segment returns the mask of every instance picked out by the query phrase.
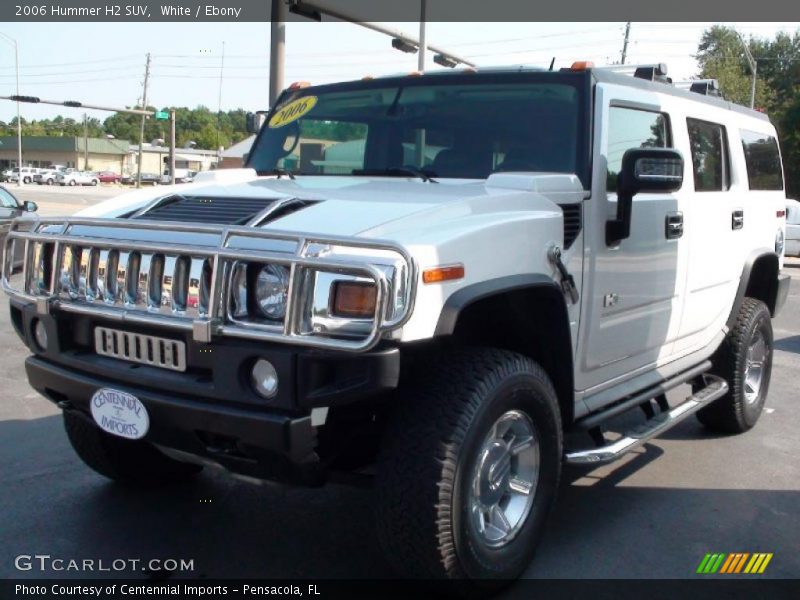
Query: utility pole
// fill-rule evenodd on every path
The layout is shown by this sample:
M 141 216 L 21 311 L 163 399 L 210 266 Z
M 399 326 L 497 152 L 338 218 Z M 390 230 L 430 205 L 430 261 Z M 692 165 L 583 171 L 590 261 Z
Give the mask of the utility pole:
M 176 118 L 176 112 L 174 108 L 171 108 L 169 112 L 170 130 L 169 164 L 170 182 L 173 186 L 176 182 L 175 165 Z
M 426 0 L 420 0 L 421 5 L 419 41 L 418 60 L 418 71 L 422 73 L 425 69 L 426 34 Z
M 85 113 L 83 114 L 84 136 L 84 171 L 88 171 L 88 127 L 87 114 Z
M 20 169 L 17 183 L 17 187 L 21 187 L 24 185 L 23 178 L 21 174 L 22 162 L 22 128 L 20 112 L 20 102 L 18 99 L 16 103 L 17 113 L 17 167 Z M 14 46 L 16 81 L 16 94 L 19 98 L 20 93 L 19 86 L 19 67 L 18 46 L 17 41 L 6 34 L 0 32 L 0 37 Z
M 628 43 L 629 43 L 629 37 L 631 22 L 626 22 L 625 32 L 624 39 L 623 47 L 621 55 L 621 65 L 626 63 Z
M 752 76 L 751 82 L 750 109 L 754 108 L 756 88 L 757 72 L 757 62 L 754 58 L 751 52 L 748 44 L 740 34 L 740 38 L 742 42 L 747 60 L 749 64 Z
M 418 55 L 418 72 L 423 73 L 425 69 L 426 33 L 426 0 L 420 0 L 420 21 Z M 416 134 L 415 147 L 415 159 L 416 165 L 420 168 L 424 168 L 425 154 L 425 129 L 418 129 Z
M 277 99 L 284 87 L 285 36 L 285 11 L 284 0 L 271 0 L 271 26 L 270 49 L 269 95 L 269 104 L 271 108 Z
M 221 128 L 221 109 L 222 97 L 223 83 L 224 69 L 225 47 L 225 43 L 223 40 L 222 45 L 222 51 L 220 67 L 219 87 L 218 96 L 218 108 L 216 136 L 216 145 L 219 149 L 219 132 Z
M 136 186 L 140 189 L 141 185 L 142 164 L 143 156 L 143 145 L 146 114 L 142 114 L 140 129 L 140 135 L 138 151 L 137 178 Z M 145 78 L 144 76 L 142 103 L 142 109 L 146 110 L 147 106 L 147 96 L 150 70 L 151 58 L 150 53 L 147 53 L 146 57 Z

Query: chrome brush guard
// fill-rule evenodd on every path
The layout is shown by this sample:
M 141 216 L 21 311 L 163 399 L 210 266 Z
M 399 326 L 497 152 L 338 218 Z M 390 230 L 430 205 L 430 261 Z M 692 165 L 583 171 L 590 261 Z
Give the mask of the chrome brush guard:
M 37 311 L 43 315 L 55 310 L 95 316 L 114 321 L 192 331 L 194 341 L 209 342 L 216 336 L 227 336 L 357 352 L 374 347 L 385 332 L 401 327 L 411 315 L 418 271 L 413 260 L 403 246 L 387 241 L 332 237 L 270 231 L 250 227 L 198 225 L 182 223 L 89 218 L 48 218 L 13 222 L 6 240 L 1 283 L 5 292 L 13 297 L 36 303 Z M 310 325 L 312 307 L 313 281 L 317 274 L 336 274 L 372 281 L 376 288 L 376 310 L 368 326 L 357 339 L 319 335 Z M 233 266 L 239 262 L 282 265 L 290 269 L 286 316 L 280 323 L 243 323 L 229 318 L 230 278 Z M 24 244 L 24 264 L 21 276 L 13 272 L 14 244 Z M 22 230 L 22 224 L 33 224 L 29 231 Z M 387 263 L 401 267 L 386 269 Z

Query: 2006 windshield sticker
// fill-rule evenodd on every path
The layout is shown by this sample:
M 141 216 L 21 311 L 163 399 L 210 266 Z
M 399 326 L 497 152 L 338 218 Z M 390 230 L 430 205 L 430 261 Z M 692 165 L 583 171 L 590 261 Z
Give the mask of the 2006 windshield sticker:
M 306 96 L 290 102 L 281 108 L 273 115 L 268 124 L 269 128 L 278 128 L 286 125 L 298 119 L 306 114 L 313 109 L 317 102 L 317 96 Z

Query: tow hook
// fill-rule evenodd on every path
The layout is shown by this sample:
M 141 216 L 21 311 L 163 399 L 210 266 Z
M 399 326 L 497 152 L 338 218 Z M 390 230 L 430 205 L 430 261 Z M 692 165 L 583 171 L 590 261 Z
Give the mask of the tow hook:
M 548 257 L 551 263 L 556 267 L 559 272 L 561 280 L 560 283 L 564 294 L 568 296 L 573 304 L 577 303 L 579 299 L 579 294 L 577 290 L 573 276 L 568 271 L 562 260 L 562 253 L 561 248 L 557 245 L 552 245 L 548 251 Z

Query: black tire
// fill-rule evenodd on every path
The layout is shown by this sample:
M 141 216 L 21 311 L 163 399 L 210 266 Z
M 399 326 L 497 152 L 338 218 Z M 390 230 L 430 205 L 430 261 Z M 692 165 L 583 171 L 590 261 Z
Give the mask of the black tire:
M 484 582 L 491 587 L 518 577 L 530 563 L 557 491 L 562 461 L 562 429 L 557 397 L 548 376 L 541 367 L 530 359 L 512 352 L 489 349 L 466 349 L 453 351 L 440 360 L 434 361 L 407 386 L 400 386 L 397 410 L 385 431 L 376 477 L 376 513 L 379 538 L 387 556 L 402 575 L 420 578 L 492 580 Z M 514 536 L 503 546 L 493 549 L 483 541 L 469 516 L 469 495 L 480 452 L 491 428 L 498 418 L 512 410 L 522 412 L 529 417 L 539 443 L 539 473 L 530 510 Z
M 761 415 L 767 395 L 770 381 L 773 350 L 773 334 L 769 309 L 762 301 L 749 297 L 744 299 L 735 323 L 712 359 L 713 365 L 711 372 L 725 379 L 730 387 L 728 393 L 697 413 L 697 417 L 706 427 L 714 431 L 733 434 L 747 431 L 755 425 Z M 757 394 L 751 394 L 750 400 L 746 394 L 752 390 L 747 385 L 745 379 L 749 347 L 757 340 L 759 335 L 763 338 L 766 348 L 766 354 L 763 364 L 761 381 Z
M 83 416 L 65 410 L 64 415 L 64 423 L 68 438 L 73 448 L 84 463 L 98 473 L 119 483 L 139 487 L 148 487 L 185 481 L 201 471 L 202 466 L 176 461 L 166 456 L 149 443 L 139 440 L 129 440 L 115 437 L 104 432 Z
M 98 184 L 98 180 L 94 179 L 91 181 L 91 185 L 93 186 L 97 186 Z
M 76 185 L 76 181 L 73 179 L 71 179 L 68 183 L 69 186 L 74 186 Z

